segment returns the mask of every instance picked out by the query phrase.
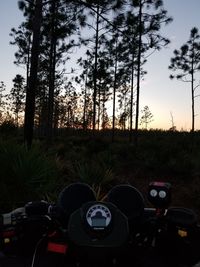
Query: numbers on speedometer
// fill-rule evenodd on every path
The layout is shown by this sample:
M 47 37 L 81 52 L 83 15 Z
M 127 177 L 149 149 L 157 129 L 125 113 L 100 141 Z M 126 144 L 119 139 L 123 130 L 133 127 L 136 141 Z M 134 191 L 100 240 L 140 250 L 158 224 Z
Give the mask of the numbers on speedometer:
M 105 205 L 101 204 L 96 204 L 92 206 L 88 209 L 88 210 L 86 214 L 86 219 L 89 226 L 93 229 L 98 230 L 102 230 L 108 227 L 111 221 L 111 213 L 110 211 Z

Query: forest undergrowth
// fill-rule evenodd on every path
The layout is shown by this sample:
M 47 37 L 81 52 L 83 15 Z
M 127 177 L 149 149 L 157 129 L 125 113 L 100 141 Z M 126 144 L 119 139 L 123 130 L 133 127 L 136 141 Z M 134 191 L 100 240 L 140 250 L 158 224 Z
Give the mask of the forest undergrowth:
M 24 204 L 28 201 L 42 199 L 55 202 L 60 191 L 67 185 L 72 182 L 79 181 L 87 183 L 91 185 L 95 191 L 98 199 L 103 199 L 110 188 L 117 184 L 124 183 L 128 183 L 136 187 L 143 193 L 146 203 L 146 207 L 150 205 L 145 198 L 148 188 L 148 183 L 154 180 L 165 181 L 172 183 L 172 206 L 182 206 L 192 208 L 199 213 L 200 209 L 200 132 L 188 133 L 190 132 L 176 132 L 153 130 L 151 131 L 140 131 L 139 133 L 137 146 L 129 142 L 128 134 L 120 131 L 116 133 L 115 141 L 111 142 L 111 132 L 109 131 L 96 133 L 95 137 L 88 133 L 80 131 L 64 131 L 58 136 L 54 140 L 51 145 L 47 144 L 45 139 L 35 139 L 31 150 L 27 150 L 23 143 L 23 138 L 19 135 L 0 135 L 0 160 L 1 164 L 0 173 L 0 186 L 1 190 L 0 199 L 0 213 L 4 212 Z

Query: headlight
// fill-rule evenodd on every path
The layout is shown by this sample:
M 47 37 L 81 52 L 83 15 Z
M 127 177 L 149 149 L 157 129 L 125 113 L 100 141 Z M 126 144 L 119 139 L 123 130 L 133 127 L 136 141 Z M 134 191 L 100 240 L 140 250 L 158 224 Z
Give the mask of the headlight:
M 149 184 L 148 196 L 148 200 L 157 208 L 166 208 L 169 206 L 171 199 L 171 183 L 161 182 L 154 181 Z

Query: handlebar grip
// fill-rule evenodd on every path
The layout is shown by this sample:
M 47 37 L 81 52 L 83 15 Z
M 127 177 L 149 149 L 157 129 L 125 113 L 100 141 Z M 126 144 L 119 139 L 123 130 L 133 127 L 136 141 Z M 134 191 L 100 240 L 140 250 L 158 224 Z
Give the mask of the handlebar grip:
M 47 215 L 49 213 L 49 209 L 50 205 L 48 202 L 41 200 L 43 201 L 28 202 L 25 206 L 25 212 L 27 215 L 28 216 L 34 216 Z
M 2 217 L 2 224 L 3 226 L 12 225 L 12 214 L 10 213 L 5 213 L 7 214 L 3 214 Z
M 0 226 L 5 227 L 3 226 L 16 225 L 18 223 L 20 223 L 26 216 L 24 207 L 20 207 L 22 208 L 18 208 L 14 210 L 9 213 L 1 214 L 0 219 Z
M 45 201 L 38 201 L 34 202 L 30 202 L 28 203 L 23 207 L 18 208 L 8 213 L 2 214 L 0 216 L 0 227 L 11 226 L 13 226 L 24 221 L 24 219 L 28 218 L 29 217 L 39 216 L 48 215 L 49 213 L 50 204 Z

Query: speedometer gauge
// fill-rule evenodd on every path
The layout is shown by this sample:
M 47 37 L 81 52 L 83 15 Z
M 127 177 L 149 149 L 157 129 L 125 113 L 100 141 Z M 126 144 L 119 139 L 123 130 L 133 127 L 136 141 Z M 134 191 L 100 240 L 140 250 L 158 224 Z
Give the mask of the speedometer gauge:
M 110 210 L 105 205 L 101 204 L 96 204 L 92 206 L 88 209 L 88 210 L 86 214 L 86 219 L 88 224 L 92 229 L 97 230 L 103 230 L 109 226 L 112 218 Z

